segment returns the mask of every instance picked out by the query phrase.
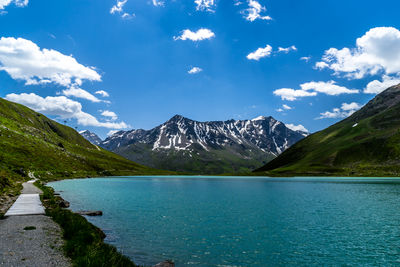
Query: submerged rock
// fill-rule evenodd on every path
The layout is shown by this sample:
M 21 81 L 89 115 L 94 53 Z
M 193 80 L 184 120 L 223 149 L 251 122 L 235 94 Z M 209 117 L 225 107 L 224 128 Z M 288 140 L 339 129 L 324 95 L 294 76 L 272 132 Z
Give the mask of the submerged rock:
M 103 212 L 102 214 L 102 211 L 78 211 L 77 213 L 81 215 L 94 216 L 102 216 Z
M 153 266 L 154 267 L 175 267 L 175 265 L 173 261 L 171 260 L 168 260 L 164 261 Z

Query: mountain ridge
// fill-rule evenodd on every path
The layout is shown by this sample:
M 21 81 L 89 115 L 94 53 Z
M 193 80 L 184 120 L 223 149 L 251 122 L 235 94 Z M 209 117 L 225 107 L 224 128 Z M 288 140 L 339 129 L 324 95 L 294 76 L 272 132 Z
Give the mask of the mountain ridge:
M 104 148 L 147 166 L 169 170 L 189 172 L 204 174 L 217 174 L 229 172 L 243 172 L 261 166 L 263 162 L 276 156 L 293 144 L 307 135 L 306 133 L 289 129 L 285 124 L 271 117 L 260 116 L 251 120 L 241 120 L 211 121 L 201 122 L 189 119 L 181 115 L 175 115 L 164 123 L 149 130 L 138 129 L 117 132 L 102 141 L 99 145 Z

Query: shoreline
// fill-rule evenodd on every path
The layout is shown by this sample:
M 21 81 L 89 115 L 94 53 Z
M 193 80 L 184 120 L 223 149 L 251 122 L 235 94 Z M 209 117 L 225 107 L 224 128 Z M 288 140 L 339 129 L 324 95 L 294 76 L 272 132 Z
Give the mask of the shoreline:
M 61 196 L 55 196 L 52 188 L 47 186 L 40 181 L 38 181 L 34 184 L 44 192 L 41 198 L 42 202 L 46 209 L 46 214 L 63 229 L 63 238 L 65 243 L 64 250 L 65 255 L 69 257 L 73 263 L 73 265 L 82 266 L 129 266 L 136 267 L 136 264 L 126 256 L 120 253 L 115 247 L 104 242 L 105 234 L 101 229 L 92 224 L 84 217 L 67 209 L 62 208 L 60 204 L 65 201 Z
M 71 266 L 71 261 L 63 252 L 64 243 L 60 226 L 49 217 L 44 215 L 44 209 L 38 195 L 42 193 L 40 189 L 33 185 L 33 181 L 22 183 L 23 189 L 17 199 L 7 211 L 7 212 L 0 221 L 0 236 L 2 236 L 2 241 L 0 244 L 0 265 L 13 266 Z M 6 209 L 9 203 L 1 208 Z
M 35 185 L 43 191 L 41 198 L 43 204 L 46 208 L 46 217 L 61 227 L 64 233 L 64 254 L 74 262 L 82 263 L 89 260 L 84 252 L 68 251 L 69 247 L 78 245 L 75 243 L 83 240 L 73 241 L 75 235 L 80 235 L 78 227 L 72 225 L 66 226 L 67 222 L 74 224 L 75 219 L 79 226 L 85 228 L 86 234 L 95 235 L 93 244 L 85 244 L 82 246 L 86 248 L 93 245 L 105 251 L 109 258 L 125 262 L 121 265 L 111 263 L 113 266 L 136 266 L 134 262 L 117 250 L 115 247 L 104 242 L 105 234 L 101 229 L 91 223 L 83 216 L 61 207 L 60 203 L 66 201 L 60 196 L 54 194 L 55 190 L 46 184 L 48 183 L 40 180 L 35 182 Z M 213 179 L 241 179 L 258 180 L 260 179 L 285 181 L 289 182 L 302 181 L 330 181 L 335 177 L 329 176 L 322 177 L 318 176 L 279 177 L 261 176 L 223 176 L 201 175 L 135 175 L 133 176 L 107 176 L 85 177 L 77 177 L 62 179 L 57 179 L 47 182 L 60 182 L 64 180 L 87 179 L 91 179 L 134 178 L 153 178 L 155 176 L 161 179 Z M 391 181 L 396 181 L 399 177 L 349 177 L 344 176 L 342 177 L 336 177 L 335 182 L 341 181 L 345 182 L 360 181 L 374 181 L 378 182 Z M 13 204 L 12 199 L 16 199 L 19 195 L 15 195 L 9 198 L 8 207 Z M 73 228 L 73 233 L 70 232 L 65 238 L 65 231 L 71 231 L 65 228 Z M 7 206 L 2 203 L 1 210 L 8 210 Z M 90 254 L 91 249 L 86 249 L 86 254 Z M 68 245 L 68 242 L 73 242 L 75 245 Z M 174 266 L 172 265 L 155 265 L 158 266 Z M 173 264 L 167 261 L 163 264 Z

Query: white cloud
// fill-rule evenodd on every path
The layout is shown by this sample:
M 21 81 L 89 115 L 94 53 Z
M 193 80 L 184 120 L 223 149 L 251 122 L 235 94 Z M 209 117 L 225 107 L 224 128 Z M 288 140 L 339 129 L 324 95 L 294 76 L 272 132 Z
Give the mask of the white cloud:
M 353 89 L 349 89 L 345 87 L 336 85 L 336 81 L 330 81 L 328 82 L 311 82 L 305 83 L 300 85 L 301 89 L 307 91 L 311 90 L 329 95 L 352 94 L 360 93 L 359 92 L 359 90 Z
M 293 109 L 293 108 L 286 104 L 284 104 L 283 103 L 282 108 L 279 108 L 275 110 L 278 112 L 282 112 L 286 110 L 290 110 Z
M 400 31 L 392 27 L 379 27 L 371 29 L 361 37 L 356 40 L 356 48 L 344 48 L 339 50 L 335 48 L 331 48 L 325 52 L 321 62 L 316 63 L 316 67 L 320 69 L 328 68 L 334 71 L 336 75 L 342 74 L 351 79 L 360 79 L 368 75 L 375 75 L 383 72 L 386 74 L 392 74 L 400 72 Z
M 380 93 L 386 89 L 392 86 L 400 84 L 400 77 L 391 77 L 383 74 L 382 81 L 376 80 L 374 80 L 367 84 L 366 88 L 364 89 L 364 93 L 371 94 L 376 94 Z
M 269 16 L 265 16 L 261 15 L 261 13 L 266 11 L 266 8 L 259 3 L 258 1 L 254 0 L 249 0 L 248 3 L 248 8 L 246 9 L 241 12 L 246 20 L 253 22 L 254 21 L 257 19 L 266 20 L 271 20 L 273 19 Z
M 113 6 L 112 7 L 110 10 L 110 14 L 120 13 L 123 12 L 123 8 L 124 6 L 127 2 L 127 0 L 123 0 L 121 1 L 117 1 L 117 3 Z
M 329 95 L 352 94 L 360 92 L 355 89 L 349 89 L 345 87 L 336 85 L 334 80 L 327 82 L 310 82 L 301 84 L 300 87 L 302 89 L 294 90 L 296 89 L 286 88 L 278 89 L 273 92 L 274 95 L 281 96 L 282 100 L 286 100 L 293 101 L 298 99 L 298 98 L 310 96 L 315 96 L 319 93 L 323 93 Z
M 316 119 L 335 118 L 345 118 L 351 115 L 362 107 L 363 106 L 355 102 L 351 102 L 353 103 L 343 103 L 341 107 L 339 108 L 335 108 L 331 111 L 327 111 L 319 114 L 322 115 Z
M 130 14 L 125 12 L 126 13 L 124 13 L 120 16 L 124 19 L 131 19 L 135 17 L 136 15 L 134 13 Z
M 75 83 L 81 84 L 82 80 L 97 81 L 101 81 L 101 76 L 91 67 L 87 67 L 80 64 L 71 56 L 67 56 L 55 50 L 41 49 L 32 41 L 21 38 L 16 39 L 11 37 L 7 38 L 3 37 L 0 40 L 0 70 L 6 71 L 12 78 L 26 81 L 26 85 L 39 84 L 44 84 L 53 83 L 65 86 L 70 86 Z
M 203 11 L 214 12 L 215 2 L 214 0 L 195 0 L 194 2 L 196 5 L 196 10 L 199 11 Z
M 293 108 L 285 104 L 284 104 L 282 105 L 283 109 L 287 110 L 291 110 Z
M 66 96 L 73 96 L 73 97 L 85 99 L 96 103 L 103 101 L 99 99 L 98 98 L 87 91 L 83 89 L 73 86 L 68 89 L 63 90 L 62 93 Z
M 200 41 L 213 38 L 215 35 L 211 30 L 204 28 L 202 28 L 193 33 L 191 30 L 187 29 L 184 30 L 180 36 L 176 36 L 175 35 L 174 40 L 183 40 Z
M 114 121 L 115 120 L 119 119 L 118 118 L 118 117 L 115 112 L 109 111 L 110 110 L 106 110 L 102 112 L 101 115 L 109 118 Z
M 289 88 L 282 88 L 274 91 L 273 94 L 277 96 L 280 96 L 282 100 L 286 100 L 291 101 L 297 100 L 299 98 L 304 97 L 315 96 L 318 94 L 315 92 L 310 92 L 302 90 L 296 90 Z
M 94 93 L 100 95 L 104 97 L 109 97 L 109 93 L 103 90 L 98 90 L 100 91 L 97 91 Z
M 152 0 L 152 4 L 155 6 L 164 6 L 164 1 L 156 0 Z
M 306 62 L 309 62 L 311 58 L 311 56 L 307 56 L 309 57 L 301 57 L 300 60 L 302 60 Z
M 353 103 L 343 103 L 341 107 L 342 110 L 347 111 L 357 110 L 361 108 L 362 106 L 355 102 L 351 102 Z
M 307 133 L 309 132 L 308 129 L 306 129 L 303 125 L 299 124 L 300 125 L 289 124 L 285 124 L 287 128 L 288 128 L 294 131 L 299 131 Z
M 187 72 L 190 74 L 196 74 L 203 71 L 201 68 L 197 67 L 194 67 Z
M 272 47 L 269 45 L 267 45 L 263 48 L 259 48 L 255 51 L 247 55 L 247 59 L 251 60 L 255 60 L 257 61 L 261 58 L 267 57 L 271 55 L 272 51 Z
M 121 14 L 121 18 L 126 19 L 131 19 L 135 17 L 136 16 L 134 13 L 130 14 L 131 13 L 124 12 L 124 6 L 127 2 L 129 0 L 125 0 L 119 1 L 117 0 L 117 2 L 110 10 L 110 14 L 117 14 L 115 13 Z M 153 0 L 154 3 L 155 0 Z
M 48 96 L 44 98 L 33 93 L 28 94 L 24 93 L 20 94 L 9 94 L 4 98 L 10 101 L 19 103 L 28 107 L 38 112 L 42 113 L 46 115 L 53 116 L 62 119 L 76 119 L 78 124 L 84 126 L 89 126 L 102 127 L 116 129 L 121 129 L 128 128 L 127 124 L 123 122 L 116 123 L 114 122 L 102 122 L 98 121 L 95 117 L 87 113 L 82 111 L 82 106 L 79 102 L 71 100 L 64 96 L 60 96 L 54 97 Z
M 290 53 L 288 52 L 292 51 L 297 51 L 297 47 L 293 45 L 291 46 L 286 48 L 280 47 L 278 47 L 278 52 Z
M 24 7 L 28 5 L 29 1 L 30 0 L 0 0 L 0 10 L 2 10 L 7 6 L 13 3 L 14 4 L 18 7 Z

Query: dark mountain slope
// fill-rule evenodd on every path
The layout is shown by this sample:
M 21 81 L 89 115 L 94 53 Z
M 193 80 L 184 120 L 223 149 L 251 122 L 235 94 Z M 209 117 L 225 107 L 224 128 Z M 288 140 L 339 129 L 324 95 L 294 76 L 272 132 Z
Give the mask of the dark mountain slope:
M 398 176 L 400 172 L 400 84 L 390 88 L 378 95 L 360 110 L 344 120 L 324 130 L 311 135 L 296 144 L 276 158 L 254 172 L 272 175 L 333 175 L 356 176 Z
M 49 179 L 76 177 L 111 175 L 127 175 L 157 173 L 159 171 L 142 166 L 92 144 L 86 140 L 72 128 L 62 125 L 22 105 L 10 102 L 0 98 L 0 193 L 7 187 L 12 185 L 14 181 L 27 179 L 34 176 L 38 178 Z

